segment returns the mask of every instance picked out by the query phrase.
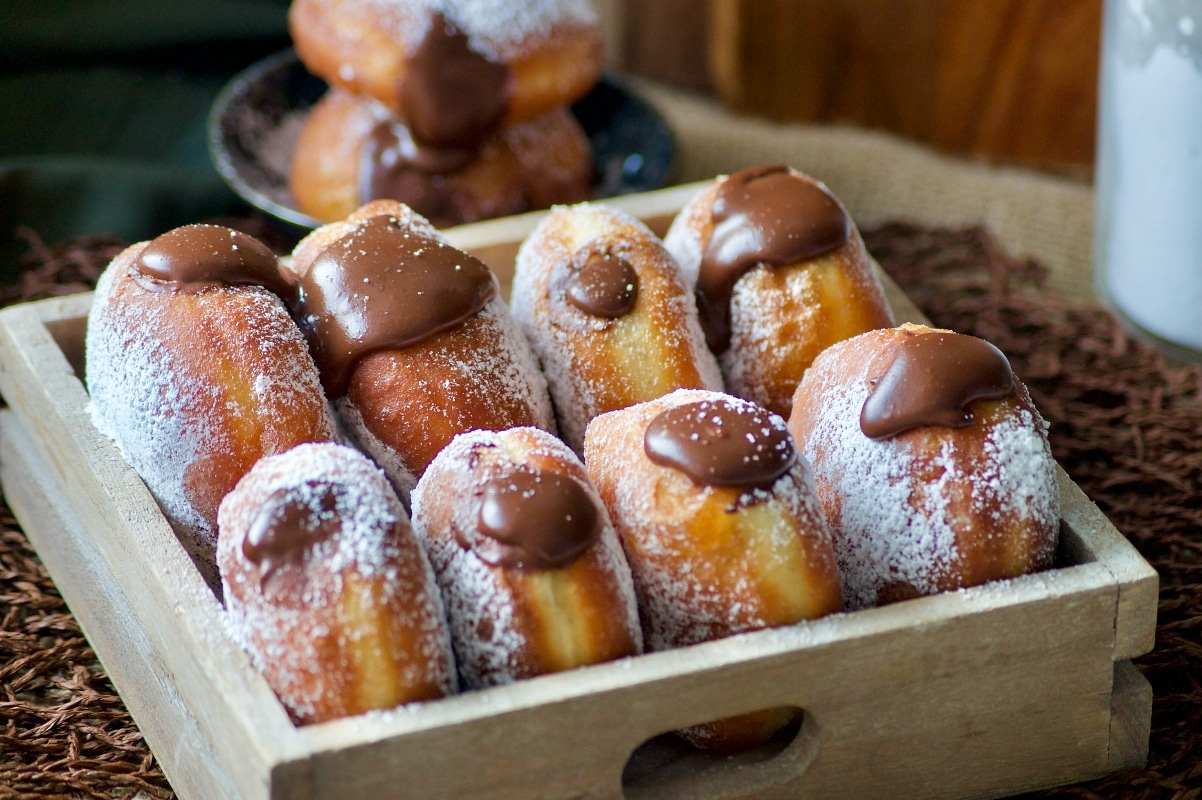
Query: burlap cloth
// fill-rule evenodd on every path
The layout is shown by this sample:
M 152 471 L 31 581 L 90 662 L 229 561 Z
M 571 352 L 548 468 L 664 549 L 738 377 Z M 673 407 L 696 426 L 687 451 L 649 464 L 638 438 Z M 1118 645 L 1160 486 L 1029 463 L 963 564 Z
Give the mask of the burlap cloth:
M 1155 701 L 1149 767 L 1050 792 L 1085 797 L 1195 798 L 1202 794 L 1202 652 L 1198 593 L 1202 553 L 1202 370 L 1166 366 L 1158 354 L 1128 339 L 1110 316 L 1093 301 L 1090 277 L 1092 194 L 1089 186 L 1049 176 L 952 160 L 882 134 L 849 129 L 784 126 L 732 118 L 708 102 L 650 85 L 638 86 L 663 112 L 679 138 L 678 179 L 694 181 L 763 161 L 785 161 L 826 181 L 854 213 L 874 254 L 936 323 L 989 338 L 1005 350 L 1051 423 L 1056 457 L 1162 573 L 1157 649 L 1136 663 L 1154 685 Z M 0 522 L 0 797 L 171 795 L 170 788 L 18 527 L 5 510 Z M 30 248 L 23 283 L 3 290 L 6 302 L 86 287 L 119 244 L 99 238 L 50 249 L 26 231 Z

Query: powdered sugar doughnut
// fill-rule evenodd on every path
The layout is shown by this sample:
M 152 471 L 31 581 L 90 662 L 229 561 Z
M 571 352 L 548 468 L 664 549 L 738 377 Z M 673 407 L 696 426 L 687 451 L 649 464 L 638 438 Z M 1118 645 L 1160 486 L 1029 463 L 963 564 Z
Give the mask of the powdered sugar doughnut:
M 101 276 L 88 320 L 86 340 L 86 371 L 91 415 L 98 429 L 113 440 L 150 489 L 203 573 L 214 585 L 217 509 L 222 498 L 262 455 L 284 451 L 302 442 L 334 439 L 336 429 L 305 341 L 276 292 L 291 294 L 294 290 L 280 278 L 275 255 L 249 236 L 214 226 L 184 226 L 154 240 L 133 245 L 117 256 Z
M 319 228 L 297 246 L 292 263 L 301 280 L 300 322 L 309 340 L 326 389 L 355 441 L 384 468 L 405 498 L 429 462 L 456 434 L 471 430 L 531 426 L 554 430 L 554 422 L 546 385 L 527 343 L 500 296 L 495 276 L 482 262 L 453 248 L 427 221 L 396 201 L 374 201 L 341 222 Z
M 687 283 L 697 292 L 701 321 L 710 348 L 718 355 L 728 390 L 786 417 L 790 412 L 793 392 L 816 355 L 831 344 L 871 329 L 893 326 L 892 314 L 856 227 L 838 200 L 819 181 L 783 166 L 759 166 L 717 179 L 689 202 L 674 221 L 663 243 L 679 262 Z
M 840 585 L 832 542 L 804 459 L 797 455 L 782 419 L 749 402 L 716 392 L 679 390 L 659 399 L 595 417 L 587 429 L 584 460 L 619 534 L 632 569 L 648 650 L 662 650 L 821 616 L 841 609 Z M 686 731 L 686 739 L 709 749 L 731 751 L 762 743 L 791 718 L 791 712 L 781 709 L 733 718 Z
M 385 476 L 361 453 L 337 444 L 308 444 L 258 462 L 221 504 L 219 558 L 229 628 L 298 722 L 314 723 L 409 702 L 439 698 L 456 690 L 455 672 L 449 635 L 433 574 L 414 536 L 400 502 Z
M 457 436 L 430 465 L 413 494 L 414 527 L 430 554 L 450 617 L 455 648 L 464 682 L 471 687 L 493 685 L 637 654 L 643 647 L 629 569 L 607 515 L 578 458 L 557 438 L 536 428 L 515 428 L 500 432 L 478 431 Z
M 722 390 L 721 376 L 713 356 L 704 345 L 692 294 L 682 281 L 675 263 L 656 237 L 642 223 L 622 212 L 602 206 L 585 204 L 551 211 L 524 242 L 517 255 L 511 305 L 546 373 L 563 437 L 578 452 L 582 450 L 585 427 L 594 416 L 661 396 L 679 388 Z
M 294 0 L 289 13 L 289 26 L 297 52 L 309 70 L 333 85 L 383 104 L 424 143 L 441 147 L 472 147 L 493 131 L 574 102 L 596 83 L 603 64 L 603 49 L 596 14 L 587 0 Z
M 813 466 L 817 488 L 832 528 L 849 606 L 862 608 L 1049 568 L 1055 552 L 1059 520 L 1059 500 L 1054 466 L 1043 423 L 1023 384 L 1011 375 L 1008 363 L 996 349 L 979 339 L 907 324 L 895 329 L 874 331 L 833 346 L 817 358 L 797 391 L 789 427 Z
M 564 107 L 502 129 L 485 139 L 476 150 L 441 151 L 418 145 L 404 126 L 377 104 L 334 88 L 310 111 L 293 154 L 289 175 L 289 187 L 299 209 L 324 222 L 342 219 L 364 203 L 381 197 L 402 201 L 440 227 L 497 217 L 583 200 L 592 192 L 593 169 L 588 139 L 576 120 Z

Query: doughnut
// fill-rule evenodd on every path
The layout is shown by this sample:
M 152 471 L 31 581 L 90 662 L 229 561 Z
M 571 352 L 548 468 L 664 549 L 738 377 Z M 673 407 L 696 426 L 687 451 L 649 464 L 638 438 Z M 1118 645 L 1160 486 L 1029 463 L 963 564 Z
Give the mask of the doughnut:
M 294 718 L 304 725 L 420 700 L 436 699 L 456 691 L 456 681 L 450 638 L 434 576 L 399 500 L 385 476 L 362 453 L 337 443 L 303 444 L 287 452 L 262 458 L 220 504 L 218 557 L 229 629 Z
M 717 392 L 681 389 L 661 398 L 595 417 L 585 433 L 585 464 L 618 532 L 632 570 L 647 650 L 658 651 L 822 616 L 842 609 L 840 583 L 832 542 L 805 461 L 797 455 L 783 419 L 750 402 Z M 760 744 L 794 718 L 791 709 L 771 709 L 690 728 L 680 733 L 694 745 L 720 752 L 733 752 Z
M 334 439 L 335 424 L 304 338 L 284 304 L 297 290 L 280 270 L 276 256 L 254 238 L 219 226 L 189 225 L 168 232 L 153 240 L 132 245 L 113 260 L 99 279 L 86 332 L 86 378 L 92 418 L 97 428 L 114 441 L 151 491 L 202 573 L 214 584 L 217 511 L 222 499 L 261 456 L 281 452 L 303 442 Z
M 478 149 L 437 149 L 418 145 L 407 129 L 378 105 L 335 88 L 326 94 L 309 113 L 293 154 L 289 175 L 289 187 L 298 209 L 323 222 L 339 221 L 370 200 L 382 198 L 401 200 L 440 228 L 584 200 L 591 194 L 593 171 L 588 139 L 574 117 L 565 109 L 557 109 L 497 131 L 482 142 Z
M 590 90 L 600 76 L 603 65 L 603 45 L 596 14 L 588 0 L 519 0 L 502 3 L 491 0 L 295 0 L 289 10 L 289 27 L 298 56 L 310 71 L 334 86 L 381 103 L 411 131 L 415 140 L 437 147 L 473 147 L 494 131 L 574 102 Z
M 298 320 L 309 341 L 324 386 L 352 439 L 383 467 L 405 499 L 429 462 L 457 434 L 471 430 L 531 426 L 554 430 L 554 420 L 546 385 L 527 342 L 499 294 L 497 279 L 483 262 L 452 247 L 425 219 L 397 201 L 377 200 L 364 206 L 342 221 L 321 227 L 299 242 L 291 262 L 300 282 Z
M 612 526 L 581 462 L 559 439 L 537 428 L 515 428 L 500 432 L 477 431 L 457 436 L 431 463 L 412 494 L 414 528 L 430 556 L 448 612 L 455 649 L 464 684 L 475 689 L 634 655 L 643 649 L 631 574 Z
M 785 166 L 769 165 L 749 168 L 719 179 L 700 191 L 679 213 L 665 238 L 665 246 L 677 259 L 688 283 L 696 292 L 702 326 L 711 349 L 718 355 L 728 390 L 787 418 L 795 389 L 814 357 L 829 345 L 871 329 L 893 326 L 893 317 L 857 228 L 837 199 L 819 182 Z
M 657 238 L 640 222 L 620 211 L 588 204 L 552 210 L 522 244 L 516 260 L 511 306 L 546 373 L 563 439 L 580 453 L 587 424 L 596 415 L 659 397 L 679 388 L 722 390 L 721 376 L 715 360 L 704 344 L 692 295 L 680 278 L 678 268 Z
M 832 530 L 848 605 L 864 608 L 1050 568 L 1056 548 L 1060 514 L 1055 468 L 1043 422 L 1022 382 L 1013 376 L 1004 354 L 982 339 L 905 323 L 900 328 L 872 331 L 832 346 L 817 358 L 797 390 L 789 428 L 813 468 L 816 486 Z

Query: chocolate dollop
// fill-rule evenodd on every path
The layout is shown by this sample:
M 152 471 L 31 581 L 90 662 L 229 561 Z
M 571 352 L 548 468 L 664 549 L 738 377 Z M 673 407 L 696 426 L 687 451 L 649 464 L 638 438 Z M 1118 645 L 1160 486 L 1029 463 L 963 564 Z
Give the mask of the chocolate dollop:
M 341 529 L 341 522 L 335 513 L 336 503 L 333 486 L 310 483 L 304 492 L 299 493 L 291 489 L 279 489 L 268 496 L 254 520 L 242 545 L 242 552 L 247 559 L 258 567 L 261 589 L 275 572 L 288 564 L 301 562 L 309 549 L 337 534 Z M 314 506 L 305 495 L 320 493 L 320 510 L 315 512 Z
M 553 568 L 567 565 L 598 538 L 601 527 L 601 515 L 585 487 L 576 479 L 566 474 L 519 468 L 486 482 L 479 498 L 477 519 L 480 532 L 494 540 L 500 545 L 496 554 L 478 552 L 482 560 L 495 566 L 526 568 Z
M 400 200 L 437 225 L 450 224 L 456 217 L 456 185 L 441 178 L 466 166 L 477 154 L 471 149 L 429 147 L 418 143 L 404 126 L 393 120 L 383 120 L 374 127 L 361 149 L 358 175 L 360 203 L 382 198 Z
M 511 90 L 511 73 L 505 64 L 491 61 L 483 55 L 471 49 L 468 37 L 440 13 L 435 13 L 426 36 L 408 59 L 400 89 L 399 102 L 409 128 L 419 141 L 438 147 L 474 148 L 489 134 L 496 130 L 508 109 Z
M 752 403 L 725 399 L 713 401 L 705 400 L 674 407 L 660 414 L 651 421 L 644 435 L 644 450 L 650 460 L 659 465 L 680 470 L 698 484 L 728 487 L 767 487 L 788 470 L 794 459 L 794 446 L 783 419 Z
M 296 289 L 284 276 L 274 253 L 255 238 L 226 227 L 194 223 L 171 230 L 150 241 L 143 250 L 135 265 L 135 276 L 141 276 L 140 285 L 153 290 L 197 291 L 220 285 L 252 285 L 266 288 L 290 304 L 295 297 Z
M 901 342 L 892 361 L 873 387 L 861 410 L 860 426 L 863 433 L 873 439 L 883 439 L 922 425 L 938 425 L 957 428 L 970 426 L 974 415 L 966 407 L 977 399 L 1002 399 L 1014 391 L 1014 379 L 1008 359 L 995 346 L 979 338 L 955 333 L 937 333 L 913 334 Z
M 730 344 L 730 301 L 734 286 L 742 275 L 756 266 L 782 267 L 806 261 L 842 246 L 850 236 L 851 222 L 841 205 L 823 186 L 793 172 L 785 165 L 763 165 L 742 170 L 729 176 L 720 186 L 712 208 L 713 231 L 700 263 L 697 287 L 699 311 L 708 346 L 716 353 L 724 352 Z
M 625 315 L 634 307 L 638 294 L 638 276 L 630 262 L 624 256 L 609 249 L 588 244 L 576 252 L 572 260 L 572 272 L 567 284 L 566 297 L 571 304 L 585 313 L 604 318 L 614 319 Z
M 483 262 L 446 244 L 410 230 L 395 217 L 383 214 L 367 220 L 319 254 L 300 283 L 299 317 L 328 393 L 334 398 L 344 395 L 353 366 L 363 357 L 378 350 L 403 348 L 455 327 L 481 310 L 500 291 L 495 276 Z

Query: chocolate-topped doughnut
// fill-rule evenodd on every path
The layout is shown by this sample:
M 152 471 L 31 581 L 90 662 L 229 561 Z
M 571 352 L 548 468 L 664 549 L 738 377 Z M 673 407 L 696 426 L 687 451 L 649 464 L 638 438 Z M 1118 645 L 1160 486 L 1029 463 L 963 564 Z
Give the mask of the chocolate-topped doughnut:
M 435 699 L 456 691 L 456 677 L 449 634 L 435 578 L 410 526 L 401 503 L 383 473 L 358 451 L 337 444 L 308 444 L 258 462 L 221 504 L 218 554 L 229 628 L 292 715 L 301 723 L 314 723 L 414 701 Z
M 222 499 L 261 456 L 286 450 L 302 442 L 332 440 L 336 429 L 304 339 L 285 306 L 297 293 L 290 275 L 281 272 L 275 254 L 252 237 L 220 226 L 188 225 L 130 247 L 116 257 L 101 276 L 89 315 L 86 339 L 86 372 L 92 418 L 100 431 L 113 439 L 149 488 L 205 576 L 214 582 L 217 510 Z
M 983 339 L 907 324 L 898 328 L 869 332 L 831 347 L 816 359 L 796 393 L 789 427 L 813 467 L 816 485 L 832 529 L 849 606 L 861 608 L 1011 577 L 1052 566 L 1059 526 L 1059 501 L 1054 464 L 1042 419 L 1002 353 Z
M 571 103 L 583 96 L 597 81 L 603 64 L 602 41 L 595 12 L 587 0 L 520 0 L 501 4 L 492 0 L 294 0 L 289 13 L 289 26 L 297 52 L 308 69 L 334 86 L 378 101 L 425 145 L 474 148 L 499 129 Z
M 662 396 L 678 388 L 722 389 L 717 363 L 704 344 L 691 292 L 680 278 L 678 268 L 658 239 L 640 222 L 622 212 L 599 205 L 585 204 L 554 210 L 543 219 L 520 248 L 515 265 L 512 307 L 546 373 L 564 440 L 580 452 L 587 423 L 596 415 Z
M 564 108 L 503 128 L 487 137 L 475 148 L 435 148 L 419 143 L 405 127 L 378 104 L 333 88 L 310 111 L 294 150 L 289 175 L 289 187 L 299 209 L 325 223 L 341 219 L 369 200 L 384 198 L 402 201 L 440 228 L 548 207 L 554 204 L 578 202 L 589 197 L 594 177 L 588 141 L 575 118 Z
M 842 609 L 839 577 L 832 543 L 805 459 L 799 457 L 782 418 L 748 401 L 715 392 L 679 390 L 664 397 L 596 417 L 586 429 L 585 463 L 617 529 L 632 569 L 648 650 L 662 650 L 818 617 Z M 695 744 L 716 751 L 734 751 L 762 743 L 793 717 L 787 709 L 773 709 L 692 728 L 682 734 Z
M 309 340 L 324 385 L 353 438 L 382 466 L 405 498 L 428 463 L 456 434 L 471 430 L 531 426 L 555 429 L 545 381 L 525 340 L 498 293 L 497 279 L 483 262 L 450 246 L 426 220 L 396 201 L 376 201 L 361 208 L 344 221 L 321 227 L 298 243 L 291 266 L 299 276 L 298 319 Z
M 785 416 L 790 411 L 793 392 L 813 358 L 829 345 L 871 329 L 891 326 L 894 320 L 859 233 L 843 206 L 823 184 L 783 165 L 763 165 L 736 172 L 707 186 L 682 209 L 664 240 L 665 246 L 677 259 L 687 282 L 696 293 L 702 326 L 710 349 L 717 354 L 729 390 Z
M 535 428 L 515 428 L 500 432 L 478 431 L 458 436 L 431 463 L 412 494 L 414 526 L 429 554 L 443 592 L 462 677 L 469 688 L 493 685 L 637 654 L 643 647 L 630 571 L 608 516 L 577 457 L 554 436 Z

